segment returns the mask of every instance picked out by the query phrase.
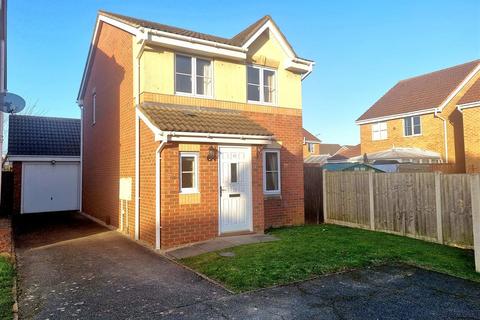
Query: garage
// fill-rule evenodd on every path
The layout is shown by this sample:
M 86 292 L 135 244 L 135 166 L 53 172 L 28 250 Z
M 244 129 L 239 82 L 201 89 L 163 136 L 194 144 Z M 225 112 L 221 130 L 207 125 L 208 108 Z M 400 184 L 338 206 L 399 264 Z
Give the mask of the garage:
M 81 207 L 81 177 L 80 154 L 80 120 L 72 119 L 14 115 L 10 117 L 7 160 L 12 164 L 14 187 L 13 211 L 23 214 L 63 211 L 78 211 Z
M 74 162 L 42 163 L 31 163 L 25 162 L 23 165 L 22 196 L 22 213 L 46 212 L 53 211 L 80 210 L 79 199 L 80 168 L 79 163 Z

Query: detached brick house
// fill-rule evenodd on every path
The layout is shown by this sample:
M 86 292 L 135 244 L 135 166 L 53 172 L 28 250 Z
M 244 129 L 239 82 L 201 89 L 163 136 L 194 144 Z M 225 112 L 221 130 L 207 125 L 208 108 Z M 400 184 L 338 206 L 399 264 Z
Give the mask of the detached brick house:
M 462 114 L 463 122 L 464 142 L 466 173 L 480 173 L 480 78 L 470 88 L 460 100 L 457 107 Z
M 394 148 L 415 148 L 438 154 L 442 162 L 453 164 L 456 172 L 465 172 L 466 149 L 469 142 L 465 141 L 479 134 L 465 134 L 464 129 L 465 117 L 457 107 L 459 103 L 469 90 L 475 90 L 472 86 L 480 77 L 480 59 L 467 63 L 400 81 L 355 121 L 360 126 L 361 146 L 361 154 L 378 152 Z
M 250 232 L 263 232 L 266 227 L 303 224 L 303 143 L 301 93 L 302 79 L 312 71 L 313 61 L 299 58 L 270 16 L 265 16 L 232 38 L 224 38 L 101 11 L 98 16 L 78 98 L 82 113 L 82 153 L 83 211 L 92 217 L 104 222 L 157 249 L 164 249 L 213 238 L 220 235 Z

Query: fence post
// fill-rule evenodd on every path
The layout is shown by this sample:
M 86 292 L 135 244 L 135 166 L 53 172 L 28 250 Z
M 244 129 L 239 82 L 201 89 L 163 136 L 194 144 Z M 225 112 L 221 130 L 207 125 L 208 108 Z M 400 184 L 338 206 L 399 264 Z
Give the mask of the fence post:
M 441 177 L 442 177 L 440 172 L 435 172 L 435 190 L 436 212 L 436 223 L 437 235 L 437 239 L 439 243 L 443 244 L 443 233 L 442 214 L 441 181 Z
M 324 223 L 328 223 L 327 204 L 327 199 L 326 180 L 327 171 L 324 168 L 322 171 L 322 181 L 323 203 L 323 217 Z
M 370 224 L 370 228 L 371 230 L 375 230 L 375 225 L 374 206 L 374 196 L 373 191 L 374 193 L 373 186 L 373 172 L 369 171 L 368 175 L 369 177 L 369 210 Z
M 476 271 L 480 273 L 480 175 L 476 174 L 470 176 L 471 188 L 472 215 L 473 235 L 474 250 Z

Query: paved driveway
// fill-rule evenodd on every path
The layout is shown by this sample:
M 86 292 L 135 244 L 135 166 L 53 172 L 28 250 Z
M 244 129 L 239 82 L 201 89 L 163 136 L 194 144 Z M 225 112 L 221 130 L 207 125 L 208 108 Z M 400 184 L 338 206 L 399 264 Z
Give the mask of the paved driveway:
M 21 319 L 150 319 L 155 318 L 178 319 L 480 319 L 480 285 L 475 283 L 407 266 L 385 266 L 322 277 L 309 281 L 237 295 L 231 295 L 220 288 L 158 255 L 76 214 L 59 214 L 42 216 L 30 216 L 17 224 L 17 250 L 20 293 L 19 302 Z
M 51 214 L 39 216 L 25 216 L 21 221 L 17 221 L 16 240 L 20 294 L 19 299 L 20 315 L 21 319 L 86 319 L 146 319 L 161 315 L 164 311 L 227 295 L 221 288 L 114 232 L 102 227 L 78 214 Z

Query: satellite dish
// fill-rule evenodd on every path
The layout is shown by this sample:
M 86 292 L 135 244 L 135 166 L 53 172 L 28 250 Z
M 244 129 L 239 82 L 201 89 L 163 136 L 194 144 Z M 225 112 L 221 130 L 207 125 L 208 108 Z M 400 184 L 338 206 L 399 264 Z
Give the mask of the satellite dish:
M 25 108 L 25 104 L 26 104 L 24 99 L 18 95 L 11 93 L 5 92 L 7 93 L 0 93 L 0 111 L 7 113 L 17 113 L 21 111 Z

